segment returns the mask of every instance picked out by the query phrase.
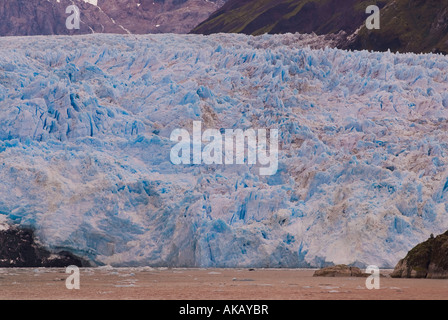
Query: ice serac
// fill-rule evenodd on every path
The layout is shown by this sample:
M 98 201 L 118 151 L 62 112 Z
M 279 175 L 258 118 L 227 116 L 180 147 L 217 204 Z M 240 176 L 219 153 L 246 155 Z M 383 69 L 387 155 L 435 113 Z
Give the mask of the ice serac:
M 97 264 L 120 266 L 261 267 L 318 267 L 331 264 L 394 266 L 406 252 L 431 234 L 440 234 L 448 229 L 447 200 L 448 60 L 445 56 L 341 51 L 328 48 L 312 49 L 302 44 L 313 43 L 316 48 L 320 40 L 296 34 L 253 36 L 226 34 L 207 36 L 166 34 L 142 36 L 103 35 L 18 38 L 0 38 L 0 217 L 19 227 L 33 229 L 40 243 L 52 251 L 67 251 Z M 193 121 L 201 121 L 203 129 L 279 129 L 279 170 L 272 176 L 260 176 L 257 165 L 174 165 L 170 162 L 171 132 L 178 127 L 191 131 Z

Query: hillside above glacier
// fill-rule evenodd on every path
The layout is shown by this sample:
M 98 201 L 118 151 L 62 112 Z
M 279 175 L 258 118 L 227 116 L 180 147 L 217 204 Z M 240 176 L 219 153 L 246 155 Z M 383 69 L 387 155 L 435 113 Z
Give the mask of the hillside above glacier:
M 307 33 L 314 32 L 319 35 L 335 33 L 345 33 L 336 47 L 346 49 L 384 51 L 426 53 L 448 53 L 448 0 L 411 1 L 407 0 L 324 0 L 230 0 L 206 20 L 193 29 L 193 33 L 207 34 L 225 32 L 233 32 L 257 35 L 265 33 L 275 34 L 292 32 Z M 369 5 L 376 5 L 380 10 L 380 29 L 369 30 L 366 26 L 366 19 L 370 16 L 365 12 Z
M 320 39 L 296 34 L 252 36 L 238 34 L 194 35 L 165 34 L 140 36 L 105 35 L 0 38 L 0 211 L 1 221 L 35 230 L 39 242 L 52 251 L 67 250 L 94 263 L 121 266 L 257 267 L 318 267 L 330 263 L 392 267 L 417 243 L 447 230 L 448 60 L 445 56 L 344 51 L 330 48 L 310 49 L 305 43 L 318 47 Z M 170 133 L 177 128 L 191 129 L 194 121 L 202 121 L 203 128 L 232 129 L 262 128 L 279 130 L 279 170 L 274 176 L 259 176 L 257 165 L 173 165 L 170 160 Z
M 137 34 L 173 32 L 171 33 L 188 33 L 191 29 L 204 20 L 227 0 L 95 0 L 32 0 L 22 1 L 0 0 L 0 36 L 52 35 L 76 35 L 96 33 Z M 80 13 L 80 22 L 79 29 L 68 29 L 66 25 L 67 20 L 72 24 L 73 9 L 66 10 L 73 5 L 77 6 Z

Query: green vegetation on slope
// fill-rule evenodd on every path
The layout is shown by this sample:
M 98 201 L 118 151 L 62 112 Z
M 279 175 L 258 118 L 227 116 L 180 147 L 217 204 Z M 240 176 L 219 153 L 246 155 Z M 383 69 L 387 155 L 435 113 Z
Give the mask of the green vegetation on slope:
M 419 244 L 409 251 L 405 258 L 399 261 L 399 262 L 390 276 L 398 278 L 441 278 L 445 279 L 448 278 L 448 231 L 436 237 L 431 236 L 429 239 Z
M 192 32 L 207 34 L 220 32 L 235 33 L 242 33 L 256 35 L 264 33 L 277 33 L 296 32 L 307 33 L 314 32 L 318 34 L 336 33 L 342 30 L 350 33 L 355 31 L 366 17 L 365 9 L 368 5 L 375 4 L 382 7 L 386 4 L 386 0 L 378 1 L 340 0 L 231 0 L 207 20 L 195 28 Z
M 195 28 L 192 33 L 208 34 L 221 32 L 259 35 L 265 33 L 284 33 L 291 32 L 324 34 L 346 32 L 347 39 L 341 42 L 339 47 L 349 49 L 364 49 L 380 51 L 387 50 L 405 52 L 448 52 L 448 0 L 380 0 L 376 1 L 342 0 L 229 0 L 225 5 L 208 19 Z M 381 8 L 381 30 L 368 30 L 365 26 L 365 22 L 368 16 L 365 12 L 366 7 L 373 4 Z
M 423 52 L 448 52 L 448 0 L 396 0 L 387 5 L 381 12 L 381 26 L 380 30 L 368 30 L 364 26 L 360 31 L 353 44 L 349 46 L 353 49 L 364 49 L 382 51 L 387 50 L 405 52 L 414 52 L 418 53 Z

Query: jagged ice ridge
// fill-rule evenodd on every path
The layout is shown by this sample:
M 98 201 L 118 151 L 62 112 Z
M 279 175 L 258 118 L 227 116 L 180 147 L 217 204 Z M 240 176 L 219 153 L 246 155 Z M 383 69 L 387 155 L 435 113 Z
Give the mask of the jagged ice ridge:
M 297 34 L 253 36 L 225 34 L 207 36 L 162 34 L 142 36 L 105 35 L 0 38 L 0 215 L 1 221 L 34 228 L 40 242 L 52 250 L 67 249 L 99 265 L 128 266 L 250 267 L 316 267 L 331 263 L 392 267 L 415 245 L 427 237 L 448 230 L 447 201 L 448 60 L 446 56 L 341 51 L 333 48 L 311 49 L 306 44 L 317 45 L 321 38 Z M 202 121 L 204 127 L 240 129 L 256 128 L 280 129 L 279 171 L 273 176 L 259 176 L 257 166 L 237 166 L 173 165 L 170 161 L 170 132 L 176 128 L 191 128 L 193 121 Z

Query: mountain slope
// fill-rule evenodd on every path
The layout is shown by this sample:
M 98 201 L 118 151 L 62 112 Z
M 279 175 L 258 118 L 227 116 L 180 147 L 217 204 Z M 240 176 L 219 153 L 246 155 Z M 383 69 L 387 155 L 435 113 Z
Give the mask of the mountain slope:
M 169 32 L 178 33 L 187 33 L 195 26 L 206 18 L 223 4 L 225 0 L 126 0 L 102 0 L 85 2 L 85 0 L 17 0 L 13 1 L 7 0 L 0 0 L 0 36 L 49 35 L 56 35 L 102 33 L 140 34 Z M 65 12 L 67 7 L 73 4 L 77 5 L 81 13 L 81 22 L 79 30 L 67 30 L 66 25 L 66 20 L 69 15 Z
M 292 32 L 309 33 L 314 32 L 318 34 L 336 33 L 342 30 L 348 33 L 354 32 L 365 20 L 365 8 L 372 3 L 382 8 L 387 1 L 331 0 L 247 0 L 242 1 L 236 0 L 230 0 L 224 6 L 195 28 L 191 33 L 200 33 L 207 34 L 221 32 L 235 32 L 255 35 L 265 33 L 283 33 Z
M 346 46 L 352 49 L 363 49 L 385 51 L 389 49 L 392 51 L 409 52 L 437 52 L 448 53 L 448 0 L 396 0 L 390 2 L 381 12 L 381 30 L 369 31 L 364 25 L 351 43 L 350 41 Z
M 256 35 L 264 33 L 284 33 L 291 32 L 324 34 L 344 32 L 347 36 L 339 42 L 338 47 L 346 49 L 364 49 L 380 51 L 389 50 L 403 52 L 448 52 L 448 0 L 393 0 L 371 1 L 341 0 L 230 0 L 220 9 L 193 30 L 192 33 L 210 34 L 220 32 L 235 32 Z M 376 4 L 381 10 L 381 30 L 368 30 L 364 24 L 368 16 L 365 12 L 367 5 Z

